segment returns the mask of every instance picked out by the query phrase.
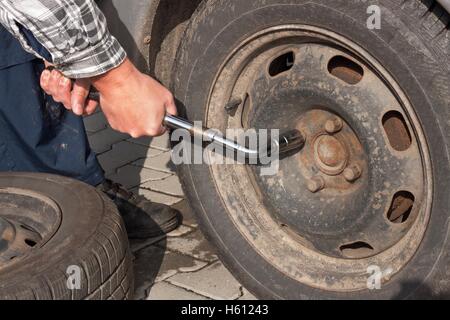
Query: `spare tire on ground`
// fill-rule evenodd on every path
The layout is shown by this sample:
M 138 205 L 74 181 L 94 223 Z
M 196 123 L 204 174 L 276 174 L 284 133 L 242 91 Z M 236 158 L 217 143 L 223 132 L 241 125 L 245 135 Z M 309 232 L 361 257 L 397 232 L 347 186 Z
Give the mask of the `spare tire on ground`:
M 71 179 L 52 175 L 21 173 L 0 173 L 0 299 L 43 299 L 66 300 L 91 299 L 131 299 L 133 295 L 133 276 L 132 261 L 125 229 L 121 218 L 114 204 L 105 196 L 92 187 Z

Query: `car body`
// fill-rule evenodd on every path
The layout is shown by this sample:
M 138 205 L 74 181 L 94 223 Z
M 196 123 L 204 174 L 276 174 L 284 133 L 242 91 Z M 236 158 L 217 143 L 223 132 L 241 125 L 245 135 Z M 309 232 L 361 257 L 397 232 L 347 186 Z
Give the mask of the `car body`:
M 130 0 L 126 1 L 116 0 L 97 0 L 98 4 L 109 21 L 109 29 L 125 48 L 130 58 L 140 69 L 162 78 L 163 82 L 167 81 L 162 74 L 168 72 L 167 67 L 161 67 L 166 70 L 158 72 L 156 66 L 157 56 L 161 49 L 162 44 L 166 41 L 172 42 L 171 44 L 177 46 L 184 30 L 184 27 L 201 2 L 197 0 L 178 1 L 174 0 Z M 450 14 L 450 0 L 437 0 L 446 9 Z M 170 48 L 170 52 L 175 55 L 176 48 Z M 166 39 L 169 34 L 171 39 Z

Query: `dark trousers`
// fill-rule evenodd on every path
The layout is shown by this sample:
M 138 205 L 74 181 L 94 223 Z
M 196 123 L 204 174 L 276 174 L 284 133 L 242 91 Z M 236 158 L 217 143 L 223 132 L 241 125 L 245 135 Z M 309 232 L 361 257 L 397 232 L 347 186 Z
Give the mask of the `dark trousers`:
M 0 24 L 0 171 L 33 172 L 39 172 L 57 174 L 74 178 L 95 186 L 104 181 L 104 173 L 97 161 L 96 156 L 90 149 L 82 118 L 74 115 L 42 91 L 39 84 L 40 74 L 44 68 L 43 61 L 24 51 L 17 40 L 12 37 Z

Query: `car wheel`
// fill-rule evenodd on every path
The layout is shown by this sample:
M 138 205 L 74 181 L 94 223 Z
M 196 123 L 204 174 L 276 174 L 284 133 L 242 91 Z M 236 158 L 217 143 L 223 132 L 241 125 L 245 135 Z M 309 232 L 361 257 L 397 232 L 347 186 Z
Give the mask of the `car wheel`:
M 40 174 L 0 173 L 0 299 L 15 300 L 76 300 L 83 299 L 102 300 L 111 299 L 116 300 L 131 299 L 133 295 L 133 270 L 127 235 L 121 218 L 114 204 L 94 188 L 74 180 L 57 176 Z
M 308 141 L 302 151 L 280 161 L 280 170 L 276 176 L 263 176 L 257 166 L 229 165 L 183 165 L 179 171 L 186 193 L 208 239 L 215 244 L 224 263 L 245 286 L 260 298 L 324 299 L 373 299 L 449 297 L 450 287 L 448 226 L 449 216 L 449 119 L 450 85 L 449 64 L 450 48 L 449 15 L 434 1 L 372 1 L 380 13 L 380 28 L 368 28 L 369 4 L 364 1 L 289 0 L 223 1 L 205 1 L 192 19 L 180 47 L 172 81 L 173 90 L 191 120 L 201 120 L 209 127 L 220 128 L 298 129 L 302 131 Z M 230 101 L 237 101 L 235 110 L 226 109 Z

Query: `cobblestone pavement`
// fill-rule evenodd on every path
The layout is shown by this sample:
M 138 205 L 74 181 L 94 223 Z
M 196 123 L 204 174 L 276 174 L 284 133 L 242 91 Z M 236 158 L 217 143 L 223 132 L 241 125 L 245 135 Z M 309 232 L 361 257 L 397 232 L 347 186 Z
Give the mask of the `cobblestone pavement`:
M 213 249 L 204 238 L 186 202 L 174 167 L 170 162 L 169 135 L 157 138 L 132 139 L 128 136 L 117 132 L 108 127 L 106 120 L 100 111 L 91 116 L 84 118 L 91 146 L 98 153 L 98 158 L 109 178 L 146 197 L 153 201 L 173 206 L 181 211 L 183 215 L 183 225 L 166 237 L 151 239 L 144 241 L 132 241 L 131 248 L 135 257 L 135 299 L 160 299 L 179 300 L 190 299 L 251 300 L 255 299 L 228 271 L 218 259 Z

